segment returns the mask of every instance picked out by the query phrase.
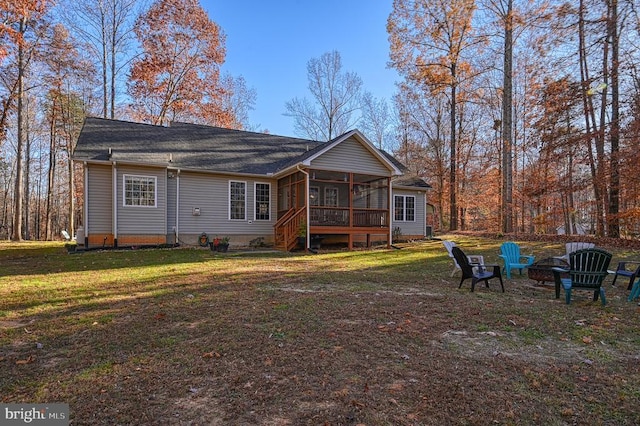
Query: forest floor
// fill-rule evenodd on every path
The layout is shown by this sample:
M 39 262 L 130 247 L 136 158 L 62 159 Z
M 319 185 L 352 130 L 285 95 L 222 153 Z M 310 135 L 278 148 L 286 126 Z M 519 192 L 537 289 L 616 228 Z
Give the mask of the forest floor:
M 399 249 L 379 249 L 347 252 L 322 250 L 319 254 L 283 253 L 232 250 L 224 255 L 197 248 L 97 251 L 69 255 L 61 244 L 0 242 L 0 403 L 68 403 L 72 424 L 191 425 L 524 425 L 640 425 L 640 335 L 638 331 L 639 306 L 627 300 L 627 280 L 606 281 L 607 306 L 591 301 L 591 292 L 575 291 L 571 305 L 555 298 L 552 283 L 539 284 L 518 273 L 505 282 L 505 294 L 495 280 L 471 293 L 469 280 L 459 289 L 460 273 L 451 278 L 452 263 L 439 240 L 401 244 Z M 467 254 L 484 254 L 486 262 L 496 262 L 501 240 L 458 235 L 452 236 Z M 530 241 L 521 243 L 539 259 L 564 253 L 562 242 Z M 613 266 L 620 260 L 640 260 L 640 252 L 618 247 L 602 247 L 614 253 Z

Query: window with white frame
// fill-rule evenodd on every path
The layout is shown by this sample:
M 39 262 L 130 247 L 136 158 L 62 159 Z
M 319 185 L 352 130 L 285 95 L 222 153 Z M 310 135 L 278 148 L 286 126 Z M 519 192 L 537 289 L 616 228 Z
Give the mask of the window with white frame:
M 394 221 L 402 221 L 411 222 L 415 221 L 415 196 L 411 196 L 396 195 L 394 198 Z
M 123 206 L 130 206 L 156 207 L 156 200 L 157 178 L 153 176 L 125 175 L 123 177 Z
M 230 181 L 229 184 L 229 218 L 232 220 L 246 220 L 246 183 L 237 181 Z
M 255 220 L 270 220 L 270 184 L 266 183 L 255 183 Z

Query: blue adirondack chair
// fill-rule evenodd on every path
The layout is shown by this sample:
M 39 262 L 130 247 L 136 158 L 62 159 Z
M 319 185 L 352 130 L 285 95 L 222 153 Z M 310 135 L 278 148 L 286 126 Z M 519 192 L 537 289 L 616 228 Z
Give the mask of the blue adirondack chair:
M 499 257 L 503 259 L 504 263 L 503 271 L 504 270 L 508 279 L 511 279 L 511 269 L 518 269 L 521 275 L 523 269 L 533 264 L 535 256 L 531 255 L 521 255 L 519 246 L 513 242 L 506 242 L 501 245 L 500 249 L 501 253 Z

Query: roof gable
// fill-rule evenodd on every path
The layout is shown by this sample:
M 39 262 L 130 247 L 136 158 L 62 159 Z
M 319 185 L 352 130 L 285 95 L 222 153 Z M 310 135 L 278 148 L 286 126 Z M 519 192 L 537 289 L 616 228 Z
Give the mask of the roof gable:
M 351 130 L 318 147 L 315 151 L 311 153 L 304 159 L 303 164 L 306 166 L 310 166 L 313 161 L 318 159 L 339 145 L 350 140 L 356 140 L 367 151 L 385 168 L 390 171 L 395 175 L 401 175 L 402 173 L 399 167 L 384 154 L 380 151 L 358 130 Z

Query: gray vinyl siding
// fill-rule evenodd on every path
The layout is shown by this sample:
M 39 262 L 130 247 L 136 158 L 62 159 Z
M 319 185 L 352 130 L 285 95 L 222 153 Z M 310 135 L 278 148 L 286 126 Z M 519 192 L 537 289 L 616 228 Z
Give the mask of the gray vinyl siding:
M 112 233 L 112 199 L 112 170 L 111 166 L 94 165 L 89 165 L 87 169 L 88 177 L 88 186 L 87 190 L 88 198 L 87 202 L 88 208 L 88 228 L 85 232 L 85 236 L 94 233 Z
M 320 169 L 346 171 L 350 171 L 358 173 L 386 176 L 390 176 L 390 170 L 377 158 L 359 142 L 355 138 L 351 137 L 334 147 L 311 162 L 311 167 Z
M 393 194 L 394 197 L 397 195 L 404 196 L 415 196 L 415 221 L 397 221 L 393 220 L 394 216 L 394 198 L 392 200 L 392 211 L 391 217 L 393 221 L 392 224 L 392 229 L 396 227 L 400 227 L 402 235 L 407 235 L 417 236 L 415 235 L 425 236 L 426 232 L 426 202 L 425 193 L 421 192 L 408 190 L 394 189 Z
M 118 211 L 118 234 L 149 235 L 166 234 L 167 225 L 166 170 L 161 168 L 151 168 L 124 166 L 117 166 L 117 180 L 116 180 Z M 124 182 L 123 175 L 132 175 L 156 177 L 156 207 L 138 206 L 125 206 L 123 198 Z
M 173 236 L 174 234 L 176 223 L 176 208 L 177 186 L 178 179 L 177 176 L 177 172 L 173 171 L 169 171 L 167 175 L 167 189 L 166 193 L 167 203 L 167 227 L 166 231 L 168 236 Z
M 180 177 L 179 188 L 179 230 L 180 234 L 200 234 L 204 232 L 211 236 L 240 235 L 272 235 L 276 217 L 276 182 L 263 179 L 254 180 L 241 177 L 237 177 L 181 172 Z M 244 182 L 246 186 L 246 218 L 242 220 L 229 220 L 229 185 L 230 181 Z M 270 221 L 256 221 L 254 217 L 255 205 L 255 182 L 271 184 L 270 202 Z M 193 214 L 194 208 L 199 208 L 200 213 L 199 217 Z

